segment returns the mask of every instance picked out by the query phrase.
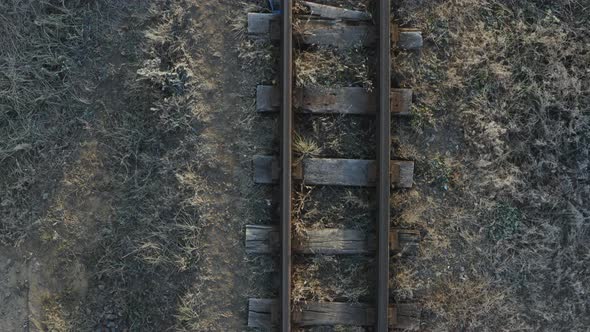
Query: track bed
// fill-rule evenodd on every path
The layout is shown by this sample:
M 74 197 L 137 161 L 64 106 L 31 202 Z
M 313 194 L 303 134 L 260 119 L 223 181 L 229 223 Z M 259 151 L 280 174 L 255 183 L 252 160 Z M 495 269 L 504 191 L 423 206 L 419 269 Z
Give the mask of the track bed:
M 281 10 L 274 13 L 248 13 L 248 32 L 251 38 L 270 39 L 280 44 L 280 77 L 278 86 L 264 85 L 257 86 L 257 111 L 261 113 L 278 113 L 280 127 L 279 156 L 259 155 L 253 157 L 254 181 L 261 184 L 278 184 L 278 226 L 249 225 L 246 229 L 246 249 L 251 254 L 278 254 L 280 261 L 278 275 L 280 290 L 276 299 L 249 299 L 248 327 L 289 331 L 296 327 L 348 325 L 375 331 L 387 331 L 391 329 L 411 329 L 418 326 L 420 311 L 417 305 L 410 303 L 392 303 L 389 293 L 391 255 L 416 255 L 420 234 L 412 230 L 391 229 L 390 202 L 391 189 L 411 188 L 413 182 L 414 162 L 406 160 L 391 160 L 392 120 L 397 116 L 409 116 L 413 90 L 391 87 L 391 48 L 393 39 L 398 47 L 409 49 L 420 48 L 422 41 L 419 31 L 392 29 L 390 1 L 386 0 L 377 1 L 375 14 L 303 1 L 297 2 L 298 14 L 294 15 L 292 1 L 283 0 L 273 6 Z M 355 255 L 374 266 L 368 279 L 372 290 L 359 299 L 339 298 L 327 301 L 293 298 L 293 263 L 299 261 L 298 257 L 317 255 Z M 330 49 L 338 52 L 354 48 L 366 50 L 375 65 L 371 86 L 295 86 L 297 69 L 294 63 L 295 48 L 301 48 L 313 52 L 317 47 Z M 304 210 L 305 192 L 309 188 L 325 187 L 368 188 L 371 192 L 367 215 L 374 221 L 367 227 L 360 225 L 303 229 L 295 221 Z M 347 156 L 331 157 L 313 156 L 314 145 L 302 138 L 304 124 L 310 117 L 365 117 L 370 119 L 370 139 L 360 144 L 372 144 L 365 159 L 351 159 Z

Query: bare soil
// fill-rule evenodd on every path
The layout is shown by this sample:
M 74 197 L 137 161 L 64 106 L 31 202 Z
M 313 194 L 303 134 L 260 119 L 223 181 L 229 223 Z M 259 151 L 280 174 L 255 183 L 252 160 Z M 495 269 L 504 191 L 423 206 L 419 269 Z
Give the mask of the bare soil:
M 3 3 L 2 25 L 15 33 L 3 37 L 10 47 L 2 51 L 2 134 L 2 207 L 3 273 L 1 314 L 3 327 L 18 331 L 161 331 L 165 330 L 216 331 L 239 330 L 245 326 L 248 280 L 243 244 L 243 225 L 252 219 L 264 218 L 267 202 L 252 183 L 249 164 L 259 135 L 254 135 L 252 99 L 258 79 L 241 70 L 236 46 L 240 36 L 231 24 L 235 16 L 245 13 L 231 1 L 139 1 L 124 3 L 103 1 L 92 4 L 75 1 Z

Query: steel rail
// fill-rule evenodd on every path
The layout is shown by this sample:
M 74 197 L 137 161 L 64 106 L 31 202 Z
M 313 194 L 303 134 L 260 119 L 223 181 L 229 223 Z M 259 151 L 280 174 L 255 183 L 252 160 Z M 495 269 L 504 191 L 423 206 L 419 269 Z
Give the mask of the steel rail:
M 280 303 L 281 321 L 280 331 L 285 332 L 291 332 L 291 218 L 292 196 L 292 131 L 293 123 L 292 102 L 293 74 L 292 59 L 293 55 L 292 20 L 292 0 L 281 0 L 281 60 L 280 79 L 281 101 L 281 122 L 280 165 L 281 169 L 280 182 L 281 197 L 280 202 L 280 227 L 281 249 L 281 280 Z
M 378 99 L 377 103 L 379 107 L 377 117 L 377 150 L 378 180 L 377 189 L 378 211 L 377 225 L 378 235 L 378 264 L 377 291 L 376 332 L 388 332 L 389 278 L 389 244 L 388 237 L 390 226 L 390 171 L 389 173 L 391 141 L 390 117 L 391 59 L 390 51 L 391 43 L 390 20 L 390 0 L 379 0 L 378 11 L 379 38 L 378 65 Z

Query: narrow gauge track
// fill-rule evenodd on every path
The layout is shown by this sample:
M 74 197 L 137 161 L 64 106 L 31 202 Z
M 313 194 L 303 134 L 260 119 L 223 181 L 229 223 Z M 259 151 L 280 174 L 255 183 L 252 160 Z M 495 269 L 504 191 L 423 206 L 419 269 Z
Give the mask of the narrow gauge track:
M 341 47 L 357 44 L 377 48 L 377 93 L 369 93 L 362 88 L 352 87 L 317 92 L 312 89 L 293 89 L 293 0 L 280 0 L 280 13 L 250 13 L 248 19 L 249 35 L 280 40 L 280 87 L 262 86 L 257 87 L 257 111 L 262 112 L 280 112 L 280 157 L 254 156 L 254 178 L 257 183 L 280 183 L 280 227 L 249 225 L 246 230 L 246 250 L 253 254 L 268 254 L 280 251 L 280 285 L 279 299 L 250 299 L 248 326 L 270 330 L 291 331 L 293 326 L 348 325 L 364 326 L 380 332 L 415 327 L 419 314 L 418 306 L 411 304 L 390 305 L 389 288 L 389 271 L 390 251 L 401 251 L 417 245 L 419 234 L 411 230 L 390 230 L 390 191 L 392 186 L 403 188 L 411 187 L 413 179 L 413 161 L 391 161 L 391 115 L 408 115 L 413 93 L 408 89 L 391 89 L 391 53 L 392 38 L 390 0 L 378 0 L 376 27 L 372 23 L 370 14 L 308 2 L 303 2 L 311 11 L 313 32 L 296 36 L 299 44 L 324 44 Z M 302 311 L 293 312 L 291 295 L 292 285 L 292 256 L 293 252 L 303 254 L 374 254 L 377 259 L 377 295 L 374 303 L 317 302 L 302 304 Z M 291 220 L 293 181 L 301 181 L 310 185 L 369 186 L 376 188 L 377 205 L 376 236 L 368 236 L 355 230 L 327 229 L 312 232 L 304 239 L 293 240 Z M 371 115 L 376 117 L 377 137 L 376 160 L 308 158 L 293 166 L 293 136 L 294 108 L 310 113 L 338 113 Z M 422 43 L 420 32 L 413 29 L 402 30 L 394 28 L 393 38 L 399 47 L 409 49 L 421 47 Z

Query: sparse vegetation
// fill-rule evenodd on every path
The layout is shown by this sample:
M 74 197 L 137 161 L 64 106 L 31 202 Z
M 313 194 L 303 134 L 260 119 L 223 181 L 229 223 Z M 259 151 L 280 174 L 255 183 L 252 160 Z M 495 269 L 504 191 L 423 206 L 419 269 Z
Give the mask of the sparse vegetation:
M 436 124 L 432 110 L 426 106 L 420 105 L 412 105 L 411 110 L 411 124 L 413 129 L 419 133 L 423 133 L 423 129 L 426 127 L 434 127 Z
M 522 223 L 523 216 L 519 209 L 505 204 L 500 203 L 490 211 L 490 215 L 484 216 L 484 218 L 488 219 L 493 221 L 488 227 L 488 235 L 493 241 L 505 240 L 511 237 L 517 233 Z
M 426 234 L 420 258 L 399 272 L 399 288 L 404 297 L 424 301 L 426 309 L 423 329 L 428 330 L 528 330 L 584 331 L 589 323 L 583 312 L 587 310 L 588 296 L 578 285 L 587 281 L 588 247 L 580 243 L 588 235 L 588 155 L 581 147 L 587 144 L 590 118 L 584 110 L 589 107 L 588 91 L 590 78 L 583 64 L 588 62 L 587 47 L 590 37 L 586 5 L 571 1 L 546 2 L 534 1 L 455 1 L 401 1 L 396 14 L 403 25 L 422 27 L 427 45 L 420 54 L 395 53 L 395 65 L 399 81 L 414 89 L 419 103 L 433 112 L 434 125 L 407 126 L 400 135 L 400 152 L 415 159 L 429 172 L 417 172 L 419 183 L 451 182 L 450 191 L 432 191 L 430 186 L 420 186 L 398 197 L 405 209 L 397 223 L 419 225 Z M 431 156 L 444 156 L 444 162 Z M 427 203 L 430 209 L 418 208 Z
M 64 311 L 62 306 L 57 299 L 54 299 L 49 296 L 43 299 L 44 309 L 45 313 L 43 321 L 39 321 L 35 320 L 32 321 L 34 327 L 40 330 L 53 331 L 71 331 L 72 327 L 70 322 L 68 322 L 67 318 L 64 314 Z
M 292 294 L 295 303 L 307 301 L 340 301 L 344 300 L 348 301 L 357 302 L 360 300 L 366 300 L 372 289 L 368 286 L 371 281 L 370 266 L 366 261 L 364 263 L 357 258 L 351 258 L 322 255 L 303 260 L 294 266 L 293 281 L 294 288 Z
M 191 32 L 209 23 L 190 18 L 201 11 L 203 4 L 190 1 L 156 1 L 120 2 L 107 0 L 91 2 L 75 1 L 12 1 L 0 3 L 0 25 L 5 33 L 0 37 L 5 47 L 0 52 L 0 165 L 3 171 L 0 177 L 0 241 L 5 245 L 21 246 L 28 256 L 42 263 L 43 270 L 31 269 L 51 295 L 25 319 L 37 322 L 39 330 L 64 331 L 93 331 L 99 327 L 116 327 L 133 331 L 202 330 L 202 326 L 216 326 L 218 319 L 202 311 L 200 292 L 211 288 L 202 280 L 209 277 L 207 250 L 203 249 L 202 240 L 207 228 L 217 217 L 202 204 L 216 200 L 206 196 L 211 185 L 205 176 L 208 167 L 224 169 L 216 166 L 223 157 L 203 130 L 216 110 L 206 97 L 217 88 L 208 49 L 204 53 L 194 46 L 206 44 L 223 49 L 201 29 L 199 35 Z M 66 290 L 53 284 L 72 284 L 76 289 Z M 22 296 L 36 296 L 34 288 Z M 240 117 L 233 117 L 237 124 L 244 120 Z
M 244 224 L 272 222 L 271 190 L 252 184 L 250 165 L 252 154 L 278 152 L 272 138 L 278 125 L 273 118 L 254 114 L 252 101 L 256 84 L 276 84 L 277 49 L 271 42 L 245 38 L 245 11 L 265 9 L 266 1 L 231 2 L 183 0 L 163 1 L 8 0 L 0 3 L 0 151 L 0 245 L 16 249 L 21 261 L 6 270 L 11 275 L 0 282 L 10 296 L 23 298 L 24 323 L 43 331 L 93 331 L 102 326 L 132 331 L 235 331 L 243 326 L 246 297 L 276 297 L 272 282 L 277 262 L 269 257 L 246 257 L 242 245 Z M 418 301 L 424 305 L 421 330 L 524 330 L 585 331 L 590 324 L 588 316 L 590 185 L 590 71 L 588 5 L 582 1 L 467 0 L 449 1 L 400 0 L 394 9 L 397 24 L 422 28 L 426 44 L 421 52 L 394 51 L 394 86 L 412 87 L 415 95 L 412 120 L 396 119 L 393 157 L 416 161 L 416 187 L 392 196 L 392 225 L 420 229 L 424 236 L 418 258 L 394 261 L 393 301 Z M 320 256 L 296 261 L 293 294 L 296 300 L 365 301 L 373 296 L 371 262 L 355 257 Z M 372 189 L 300 186 L 297 190 L 293 223 L 298 236 L 313 228 L 352 228 L 373 232 Z M 371 118 L 298 115 L 295 146 L 299 157 L 374 158 L 374 124 Z M 360 86 L 372 90 L 373 55 L 359 47 L 347 51 L 312 47 L 296 53 L 297 87 Z M 371 11 L 372 0 L 317 0 L 321 3 Z M 359 329 L 338 327 L 335 332 Z
M 317 143 L 313 139 L 305 138 L 299 135 L 295 135 L 293 142 L 293 151 L 298 155 L 300 159 L 318 156 L 321 152 L 321 150 Z
M 300 87 L 321 87 L 356 86 L 361 86 L 365 88 L 369 91 L 373 89 L 372 70 L 374 70 L 369 64 L 369 56 L 364 48 L 359 47 L 350 49 L 342 50 L 327 48 L 320 48 L 312 50 L 298 51 L 294 58 L 294 64 L 297 69 L 297 73 L 295 77 L 296 85 Z

